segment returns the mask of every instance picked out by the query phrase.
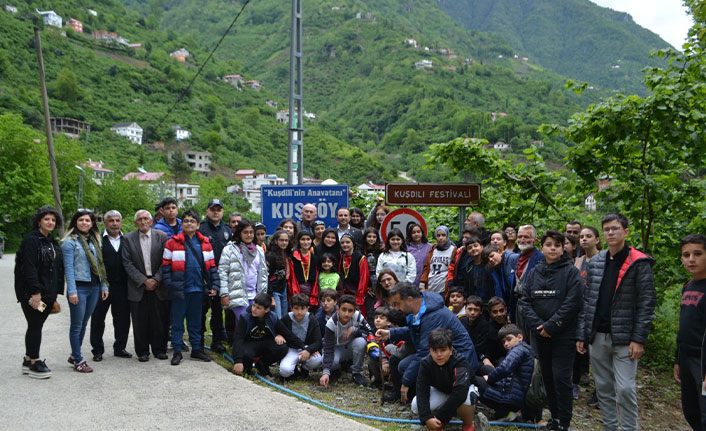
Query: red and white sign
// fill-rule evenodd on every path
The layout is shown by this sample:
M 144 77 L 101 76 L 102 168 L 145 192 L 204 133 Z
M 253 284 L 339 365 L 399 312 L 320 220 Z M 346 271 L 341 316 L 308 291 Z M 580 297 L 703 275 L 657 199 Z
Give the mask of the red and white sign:
M 411 223 L 418 223 L 422 228 L 423 234 L 427 236 L 427 227 L 424 218 L 417 212 L 411 209 L 405 208 L 401 208 L 392 211 L 386 216 L 381 225 L 381 230 L 382 241 L 386 242 L 388 234 L 392 229 L 396 228 L 401 230 L 404 236 L 406 236 L 407 228 Z

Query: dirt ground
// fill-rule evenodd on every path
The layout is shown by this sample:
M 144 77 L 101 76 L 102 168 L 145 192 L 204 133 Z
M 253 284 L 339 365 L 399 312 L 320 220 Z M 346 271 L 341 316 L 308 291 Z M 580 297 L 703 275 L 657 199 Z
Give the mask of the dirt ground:
M 380 405 L 380 390 L 367 387 L 357 386 L 352 383 L 349 373 L 344 373 L 342 377 L 325 389 L 318 384 L 319 373 L 313 373 L 305 380 L 284 381 L 277 377 L 268 379 L 281 386 L 336 408 L 366 415 L 405 419 L 416 419 L 409 408 L 396 403 Z M 687 431 L 691 429 L 683 418 L 680 403 L 680 392 L 679 387 L 669 372 L 639 368 L 638 373 L 638 399 L 640 408 L 639 412 L 641 429 L 647 431 Z M 582 381 L 579 399 L 574 403 L 572 429 L 576 431 L 598 431 L 602 429 L 600 410 L 586 405 L 592 394 L 593 380 L 587 377 Z M 420 430 L 425 428 L 417 425 L 388 423 L 362 419 L 356 419 L 366 424 L 384 430 Z M 233 366 L 221 355 L 213 355 L 218 363 L 230 370 Z M 495 426 L 490 429 L 521 430 L 521 428 Z M 254 376 L 249 377 L 260 384 L 267 385 Z M 461 429 L 460 425 L 447 427 L 451 430 Z M 270 369 L 276 377 L 277 370 L 275 366 Z M 544 415 L 545 419 L 549 417 L 549 412 L 545 409 Z

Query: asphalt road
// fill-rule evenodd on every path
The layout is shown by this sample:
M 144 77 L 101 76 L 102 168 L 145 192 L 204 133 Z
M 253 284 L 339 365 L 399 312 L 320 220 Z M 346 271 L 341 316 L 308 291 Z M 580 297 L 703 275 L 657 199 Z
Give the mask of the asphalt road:
M 14 293 L 14 255 L 5 255 L 0 261 L 0 343 L 3 347 L 0 352 L 0 404 L 2 411 L 0 430 L 64 429 L 130 429 L 171 430 L 175 429 L 298 430 L 312 429 L 343 430 L 374 429 L 360 423 L 322 410 L 229 373 L 219 365 L 189 360 L 187 353 L 182 364 L 176 367 L 152 357 L 148 363 L 139 363 L 136 358 L 124 359 L 112 356 L 113 335 L 110 312 L 107 319 L 104 341 L 108 351 L 101 363 L 92 362 L 88 330 L 84 341 L 82 353 L 95 372 L 88 374 L 76 373 L 66 361 L 70 353 L 68 304 L 65 296 L 58 297 L 63 312 L 49 317 L 44 327 L 41 354 L 52 371 L 52 378 L 45 380 L 32 379 L 21 374 L 26 322 Z M 127 350 L 135 354 L 131 336 Z

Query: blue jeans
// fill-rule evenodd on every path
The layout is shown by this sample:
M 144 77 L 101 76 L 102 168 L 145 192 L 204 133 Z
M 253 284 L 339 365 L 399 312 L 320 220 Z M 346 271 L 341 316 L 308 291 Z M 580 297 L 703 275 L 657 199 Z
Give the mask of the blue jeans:
M 71 304 L 69 301 L 70 319 L 70 327 L 69 336 L 72 353 L 71 353 L 76 363 L 83 361 L 81 353 L 81 346 L 86 330 L 87 324 L 95 308 L 101 294 L 101 288 L 99 284 L 92 286 L 77 286 L 78 304 Z
M 203 293 L 199 292 L 193 293 L 185 293 L 183 299 L 171 299 L 171 315 L 172 319 L 171 336 L 171 341 L 175 352 L 181 352 L 183 344 L 184 326 L 184 320 L 186 317 L 186 326 L 188 331 L 189 339 L 193 351 L 201 350 L 202 335 L 200 331 L 201 327 L 201 318 L 203 298 Z
M 288 311 L 288 305 L 287 296 L 286 292 L 278 293 L 280 292 L 273 292 L 273 296 L 275 300 L 276 306 L 275 312 L 281 320 L 287 313 Z

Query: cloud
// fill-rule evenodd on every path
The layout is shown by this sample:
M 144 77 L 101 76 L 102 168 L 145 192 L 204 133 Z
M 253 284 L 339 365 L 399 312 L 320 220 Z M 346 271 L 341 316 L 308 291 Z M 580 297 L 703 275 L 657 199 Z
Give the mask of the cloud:
M 657 34 L 673 46 L 680 49 L 682 44 L 685 40 L 687 33 L 693 22 L 691 16 L 687 14 L 687 9 L 683 4 L 682 0 L 591 0 L 595 3 L 601 6 L 610 8 L 617 11 L 627 12 L 631 15 L 636 23 L 648 29 Z

